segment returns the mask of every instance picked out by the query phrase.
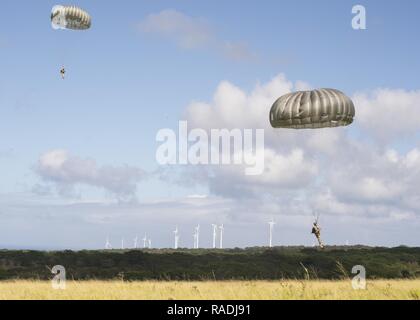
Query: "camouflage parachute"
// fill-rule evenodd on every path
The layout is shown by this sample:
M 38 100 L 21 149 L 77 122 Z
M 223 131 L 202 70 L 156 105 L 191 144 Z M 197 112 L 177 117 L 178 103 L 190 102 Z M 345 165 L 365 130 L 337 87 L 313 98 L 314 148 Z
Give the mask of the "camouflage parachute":
M 67 6 L 57 5 L 52 8 L 51 19 L 51 24 L 54 29 L 60 29 L 83 30 L 88 30 L 91 26 L 91 18 L 89 14 L 85 11 L 75 6 Z
M 346 126 L 351 124 L 355 115 L 355 108 L 353 102 L 343 93 L 334 89 L 319 89 L 320 90 L 294 92 L 284 95 L 277 100 L 272 107 L 270 113 L 270 122 L 273 128 L 313 129 L 320 128 Z

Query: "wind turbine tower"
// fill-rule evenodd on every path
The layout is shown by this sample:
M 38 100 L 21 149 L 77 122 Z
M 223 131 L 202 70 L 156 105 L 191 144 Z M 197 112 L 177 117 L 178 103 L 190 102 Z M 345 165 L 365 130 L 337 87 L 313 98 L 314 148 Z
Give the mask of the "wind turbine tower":
M 212 224 L 213 230 L 213 249 L 217 248 L 216 247 L 217 234 L 217 230 L 218 226 L 216 224 Z
M 223 224 L 219 227 L 220 233 L 220 249 L 223 249 L 223 236 L 224 230 L 224 226 Z
M 148 241 L 149 249 L 153 248 L 152 247 L 152 241 L 150 238 Z
M 179 243 L 179 235 L 178 226 L 177 226 L 174 232 L 175 237 L 175 241 L 174 248 L 177 249 L 178 249 Z
M 124 238 L 122 238 L 121 243 L 121 249 L 124 250 Z
M 108 250 L 112 249 L 112 247 L 109 240 L 109 237 L 107 237 L 105 247 L 106 250 Z
M 195 227 L 194 231 L 193 236 L 194 241 L 193 239 L 193 248 L 196 249 L 197 247 L 197 231 Z
M 272 219 L 269 223 L 269 247 L 271 248 L 274 246 L 272 245 L 273 231 L 274 225 L 276 224 Z
M 143 239 L 143 248 L 147 248 L 147 236 L 146 233 Z
M 200 226 L 199 224 L 196 228 L 196 246 L 197 250 L 199 248 L 199 244 L 200 230 Z
M 134 249 L 137 249 L 138 247 L 138 237 L 136 234 L 136 237 L 134 239 Z

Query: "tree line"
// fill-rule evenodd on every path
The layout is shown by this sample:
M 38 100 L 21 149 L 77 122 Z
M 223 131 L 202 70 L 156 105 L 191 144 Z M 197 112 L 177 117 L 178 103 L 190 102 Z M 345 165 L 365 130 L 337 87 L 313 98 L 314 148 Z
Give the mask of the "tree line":
M 399 247 L 389 248 L 355 246 L 353 247 L 328 247 L 322 250 L 316 248 L 294 247 L 254 248 L 219 250 L 198 249 L 122 250 L 77 251 L 14 251 L 4 250 L 0 251 L 0 280 L 23 279 L 32 279 L 47 280 L 52 279 L 51 268 L 56 265 L 63 265 L 66 269 L 67 279 L 82 280 L 106 280 L 121 279 L 129 281 L 140 280 L 266 280 L 293 279 L 340 279 L 352 277 L 352 267 L 359 264 L 365 267 L 368 279 L 379 279 L 420 278 L 420 248 Z

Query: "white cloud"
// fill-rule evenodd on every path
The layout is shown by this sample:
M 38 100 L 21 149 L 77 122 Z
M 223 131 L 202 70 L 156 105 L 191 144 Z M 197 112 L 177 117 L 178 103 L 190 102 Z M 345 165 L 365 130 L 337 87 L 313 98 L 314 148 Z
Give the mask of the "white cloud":
M 243 60 L 248 61 L 257 58 L 255 54 L 251 52 L 246 43 L 229 41 L 221 39 L 215 34 L 208 22 L 204 19 L 190 16 L 178 11 L 172 9 L 168 9 L 157 13 L 148 15 L 145 19 L 138 24 L 139 29 L 143 34 L 155 35 L 175 42 L 177 46 L 186 49 L 209 49 L 221 54 L 230 59 L 237 61 Z
M 357 121 L 366 132 L 373 138 L 379 139 L 383 142 L 387 142 L 391 140 L 400 139 L 406 136 L 419 132 L 420 124 L 420 90 L 414 91 L 383 89 L 379 89 L 369 93 L 359 93 L 354 96 L 354 101 L 357 108 Z
M 175 41 L 180 47 L 187 48 L 199 48 L 205 46 L 207 46 L 213 37 L 212 31 L 207 23 L 203 19 L 191 17 L 175 10 L 165 10 L 155 14 L 151 14 L 143 21 L 139 25 L 140 30 L 145 33 L 159 35 Z
M 414 170 L 415 171 L 413 172 L 418 174 L 420 171 L 420 150 L 416 148 L 407 153 L 407 155 L 402 159 L 402 163 L 406 168 L 410 170 Z
M 137 183 L 145 177 L 145 173 L 140 169 L 126 165 L 118 167 L 110 166 L 98 166 L 95 160 L 89 159 L 84 159 L 70 154 L 65 150 L 53 150 L 42 154 L 35 169 L 42 179 L 47 182 L 52 182 L 60 192 L 66 192 L 71 191 L 76 185 L 86 185 L 104 189 L 121 198 L 131 197 L 135 195 Z M 46 190 L 38 186 L 36 190 Z
M 375 177 L 364 177 L 359 181 L 358 185 L 354 186 L 356 192 L 358 193 L 359 197 L 368 199 L 374 201 L 386 200 L 390 200 L 394 199 L 401 193 L 402 187 L 399 183 L 388 183 L 382 179 Z
M 269 149 L 266 152 L 266 167 L 265 171 L 262 175 L 256 176 L 256 181 L 268 186 L 279 186 L 291 188 L 295 186 L 297 187 L 301 187 L 310 182 L 315 177 L 318 172 L 317 164 L 309 158 L 305 156 L 303 149 L 294 149 L 288 154 L 277 153 L 273 150 Z
M 345 201 L 364 203 L 364 202 L 385 204 L 389 206 L 405 208 L 412 210 L 420 210 L 419 203 L 414 200 L 420 188 L 420 159 L 416 157 L 419 153 L 419 150 L 415 148 L 405 154 L 400 154 L 391 148 L 382 153 L 378 150 L 371 150 L 367 144 L 358 151 L 353 154 L 354 157 L 352 163 L 340 170 L 337 166 L 333 166 L 331 171 L 327 171 L 325 174 L 328 179 L 328 183 L 338 198 Z
M 206 129 L 217 128 L 261 128 L 268 129 L 268 114 L 271 106 L 278 97 L 293 90 L 293 83 L 287 80 L 282 73 L 272 79 L 269 83 L 262 85 L 258 84 L 249 94 L 228 81 L 222 81 L 217 87 L 213 96 L 213 101 L 209 103 L 203 102 L 193 102 L 187 108 L 185 115 L 191 125 L 197 127 Z
M 258 59 L 256 53 L 252 52 L 248 45 L 244 42 L 236 42 L 224 41 L 226 42 L 221 42 L 217 45 L 220 47 L 220 51 L 228 58 L 235 61 L 250 61 Z

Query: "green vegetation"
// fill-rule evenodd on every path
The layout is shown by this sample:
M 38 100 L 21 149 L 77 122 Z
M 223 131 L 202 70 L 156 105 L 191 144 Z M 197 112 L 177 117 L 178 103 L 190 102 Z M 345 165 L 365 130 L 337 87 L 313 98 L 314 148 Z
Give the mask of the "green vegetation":
M 363 265 L 366 269 L 368 279 L 387 279 L 420 278 L 420 248 L 397 247 L 393 248 L 376 248 L 358 246 L 354 247 L 328 247 L 324 250 L 301 247 L 253 248 L 224 250 L 190 250 L 186 249 L 176 250 L 128 250 L 39 252 L 41 251 L 0 251 L 0 280 L 25 279 L 51 280 L 50 268 L 56 265 L 63 265 L 67 272 L 67 279 L 82 280 L 101 280 L 122 279 L 131 281 L 138 280 L 265 280 L 288 279 L 328 279 L 335 280 L 350 277 L 353 265 Z

